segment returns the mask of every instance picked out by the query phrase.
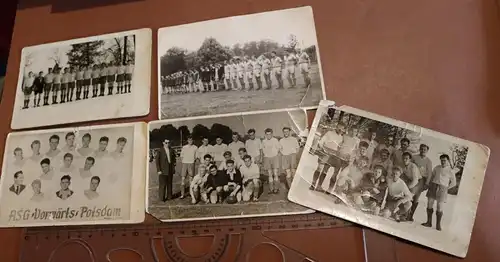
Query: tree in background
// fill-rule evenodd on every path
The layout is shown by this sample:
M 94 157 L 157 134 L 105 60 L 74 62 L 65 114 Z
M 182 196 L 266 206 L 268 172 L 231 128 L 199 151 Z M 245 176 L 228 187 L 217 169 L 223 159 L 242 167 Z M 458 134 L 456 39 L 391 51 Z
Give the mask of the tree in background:
M 68 60 L 68 64 L 73 67 L 86 66 L 90 66 L 97 62 L 96 59 L 97 57 L 101 57 L 103 54 L 102 48 L 105 42 L 99 39 L 98 41 L 86 42 L 87 43 L 75 44 L 71 45 L 71 49 L 67 52 Z
M 299 43 L 297 38 L 294 34 L 290 34 L 288 38 L 288 42 L 287 51 L 294 51 Z
M 308 55 L 312 63 L 313 62 L 317 62 L 317 58 L 316 47 L 315 45 L 311 45 L 311 46 L 304 48 L 304 53 L 305 51 Z
M 204 40 L 201 46 L 197 51 L 197 55 L 199 58 L 200 63 L 205 64 L 203 65 L 212 64 L 228 60 L 232 57 L 231 51 L 227 47 L 223 47 L 215 38 L 209 37 Z
M 211 144 L 215 143 L 216 136 L 220 136 L 223 140 L 223 143 L 229 144 L 232 140 L 232 135 L 233 131 L 230 127 L 217 123 L 215 123 L 211 126 L 210 131 L 211 135 L 210 140 Z
M 169 75 L 173 73 L 181 70 L 185 70 L 187 68 L 185 58 L 187 51 L 187 50 L 177 47 L 173 47 L 169 49 L 168 49 L 166 53 L 160 58 L 160 65 L 161 75 Z
M 197 68 L 211 64 L 217 63 L 221 63 L 232 58 L 248 56 L 249 57 L 253 56 L 257 57 L 263 54 L 269 56 L 272 51 L 276 51 L 278 56 L 283 56 L 287 47 L 281 45 L 276 42 L 267 39 L 256 41 L 252 41 L 242 44 L 236 44 L 231 47 L 223 46 L 213 37 L 206 38 L 198 50 L 190 52 L 180 47 L 171 47 L 160 59 L 160 65 L 161 75 L 164 76 L 180 71 L 192 68 Z
M 184 145 L 184 144 L 187 140 L 187 139 L 191 134 L 191 133 L 188 127 L 184 125 L 178 128 L 179 134 L 179 139 L 180 145 Z
M 448 193 L 453 195 L 457 195 L 458 193 L 459 188 L 467 155 L 468 153 L 468 147 L 456 144 L 453 144 L 450 148 L 450 149 L 452 153 L 450 157 L 451 163 L 451 164 L 456 171 L 457 169 L 457 173 L 455 174 L 457 182 L 457 186 L 448 190 Z
M 197 125 L 193 127 L 192 134 L 191 134 L 197 146 L 201 145 L 201 140 L 204 138 L 209 138 L 210 141 L 211 134 L 210 129 L 204 125 L 198 124 Z
M 207 126 L 199 124 L 195 126 L 191 133 L 187 126 L 182 126 L 177 129 L 176 127 L 171 124 L 163 125 L 159 128 L 153 129 L 150 133 L 150 148 L 158 148 L 162 146 L 162 142 L 166 139 L 170 140 L 172 146 L 179 146 L 183 145 L 189 135 L 192 135 L 193 139 L 195 140 L 197 145 L 201 144 L 201 140 L 203 137 L 207 137 L 211 144 L 215 144 L 215 140 L 217 136 L 220 136 L 226 144 L 230 143 L 232 138 L 232 130 L 230 127 L 218 123 L 214 123 L 209 130 Z

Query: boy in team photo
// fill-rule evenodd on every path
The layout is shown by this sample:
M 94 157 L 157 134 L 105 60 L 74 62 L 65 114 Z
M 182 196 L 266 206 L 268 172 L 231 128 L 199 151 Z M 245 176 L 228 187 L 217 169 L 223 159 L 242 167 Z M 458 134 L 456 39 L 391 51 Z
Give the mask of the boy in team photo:
M 69 77 L 68 89 L 67 98 L 68 102 L 72 102 L 76 83 L 76 73 L 74 67 L 70 67 L 69 72 L 70 76 Z
M 272 51 L 271 53 L 272 61 L 273 73 L 276 78 L 278 85 L 277 89 L 282 89 L 283 87 L 282 65 L 282 59 L 278 56 L 277 55 L 276 51 Z
M 98 93 L 100 81 L 100 76 L 101 72 L 100 68 L 96 65 L 93 65 L 92 69 L 92 82 L 91 80 L 92 86 L 92 98 L 94 98 L 98 96 Z
M 92 71 L 93 73 L 92 66 L 90 65 L 88 65 L 84 67 L 84 71 L 83 90 L 83 99 L 88 99 L 89 97 L 90 88 L 92 81 Z
M 106 84 L 107 82 L 108 72 L 108 68 L 106 64 L 107 63 L 101 63 L 100 68 L 99 85 L 100 83 L 99 96 L 101 97 L 105 95 Z
M 108 94 L 106 95 L 112 95 L 113 93 L 114 86 L 116 79 L 116 72 L 117 70 L 115 65 L 111 62 L 108 65 L 107 74 L 107 78 Z
M 117 68 L 117 94 L 121 94 L 125 93 L 125 89 L 126 73 L 126 66 L 122 64 L 119 64 Z
M 33 86 L 35 79 L 35 75 L 32 73 L 34 72 L 29 72 L 27 77 L 24 79 L 23 83 L 24 103 L 23 109 L 27 109 L 29 106 L 30 98 L 33 91 Z
M 44 78 L 43 71 L 40 71 L 33 84 L 34 102 L 34 107 L 39 107 L 42 94 L 44 90 Z
M 49 105 L 49 96 L 53 86 L 53 83 L 54 75 L 52 71 L 52 68 L 48 68 L 48 73 L 44 76 L 44 80 L 45 84 L 44 86 L 43 101 L 44 99 L 43 105 L 45 106 Z
M 75 76 L 76 84 L 76 97 L 75 99 L 76 101 L 81 100 L 82 89 L 84 84 L 84 78 L 85 68 L 82 64 L 78 69 Z
M 134 64 L 130 59 L 127 63 L 125 70 L 126 75 L 125 80 L 125 93 L 131 93 L 131 86 L 133 78 L 134 66 Z
M 71 76 L 69 72 L 68 68 L 64 68 L 63 71 L 61 82 L 60 104 L 61 103 L 65 103 L 68 91 L 68 85 L 70 81 Z
M 287 72 L 287 77 L 290 87 L 292 88 L 296 86 L 296 77 L 295 75 L 297 62 L 297 58 L 293 51 L 289 52 L 285 52 L 285 56 L 284 58 L 286 66 Z

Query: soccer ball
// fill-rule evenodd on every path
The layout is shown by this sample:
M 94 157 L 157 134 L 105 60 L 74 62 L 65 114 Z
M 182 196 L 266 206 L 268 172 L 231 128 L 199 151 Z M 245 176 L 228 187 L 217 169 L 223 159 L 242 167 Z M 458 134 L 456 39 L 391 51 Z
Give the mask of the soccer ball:
M 237 198 L 234 196 L 228 196 L 226 202 L 229 204 L 233 204 L 237 203 Z

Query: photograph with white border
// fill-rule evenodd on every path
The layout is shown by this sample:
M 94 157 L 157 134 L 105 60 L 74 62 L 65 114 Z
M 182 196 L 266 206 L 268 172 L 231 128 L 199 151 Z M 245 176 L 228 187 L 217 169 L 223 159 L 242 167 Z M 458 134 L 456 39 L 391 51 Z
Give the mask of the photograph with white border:
M 7 138 L 4 154 L 0 184 L 0 227 L 17 227 L 108 224 L 141 223 L 145 217 L 144 195 L 147 149 L 145 122 L 57 129 L 10 133 Z
M 465 257 L 467 252 L 490 151 L 486 146 L 392 119 L 347 106 L 335 107 L 334 102 L 322 101 L 318 109 L 299 165 L 288 196 L 291 201 L 392 235 L 460 257 Z
M 320 101 L 326 98 L 312 7 L 306 6 L 296 8 L 223 18 L 162 28 L 158 32 L 158 85 L 159 113 L 160 119 L 171 119 L 219 114 L 238 113 L 280 109 L 307 109 L 316 108 Z
M 284 215 L 311 212 L 311 210 L 290 202 L 285 198 L 294 175 L 307 134 L 307 115 L 304 109 L 272 111 L 264 113 L 235 114 L 222 117 L 197 117 L 180 120 L 162 120 L 149 123 L 149 157 L 146 204 L 148 213 L 163 221 L 169 221 L 228 218 L 254 216 Z
M 27 47 L 22 49 L 20 66 L 11 125 L 11 129 L 20 129 L 99 120 L 139 116 L 148 115 L 150 108 L 152 34 L 151 29 L 139 29 L 128 31 L 76 39 Z

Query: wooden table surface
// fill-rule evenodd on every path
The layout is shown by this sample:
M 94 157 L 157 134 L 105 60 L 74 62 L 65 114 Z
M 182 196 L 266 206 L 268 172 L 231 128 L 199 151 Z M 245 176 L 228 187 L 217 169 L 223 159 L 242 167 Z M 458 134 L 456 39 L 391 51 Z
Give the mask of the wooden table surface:
M 419 1 L 399 0 L 239 0 L 184 0 L 180 1 L 146 0 L 111 1 L 23 0 L 19 5 L 12 40 L 4 92 L 0 108 L 2 118 L 0 148 L 3 148 L 10 124 L 19 65 L 21 49 L 25 46 L 144 27 L 153 28 L 153 54 L 156 54 L 156 30 L 160 27 L 235 15 L 309 5 L 313 7 L 324 76 L 328 98 L 337 102 L 391 117 L 484 144 L 491 148 L 490 164 L 487 171 L 468 255 L 464 261 L 370 231 L 366 233 L 369 243 L 368 250 L 370 261 L 427 261 L 462 261 L 481 262 L 500 261 L 500 228 L 494 224 L 500 220 L 499 198 L 500 194 L 500 156 L 497 151 L 500 146 L 500 21 L 495 0 L 423 0 Z M 21 229 L 1 229 L 0 234 L 0 262 L 18 261 Z M 150 116 L 125 121 L 148 121 L 157 119 L 157 92 L 154 84 L 151 99 L 152 103 Z M 152 83 L 156 83 L 156 56 L 153 63 Z M 328 243 L 315 243 L 333 251 Z M 112 120 L 105 123 L 125 122 L 124 120 Z

